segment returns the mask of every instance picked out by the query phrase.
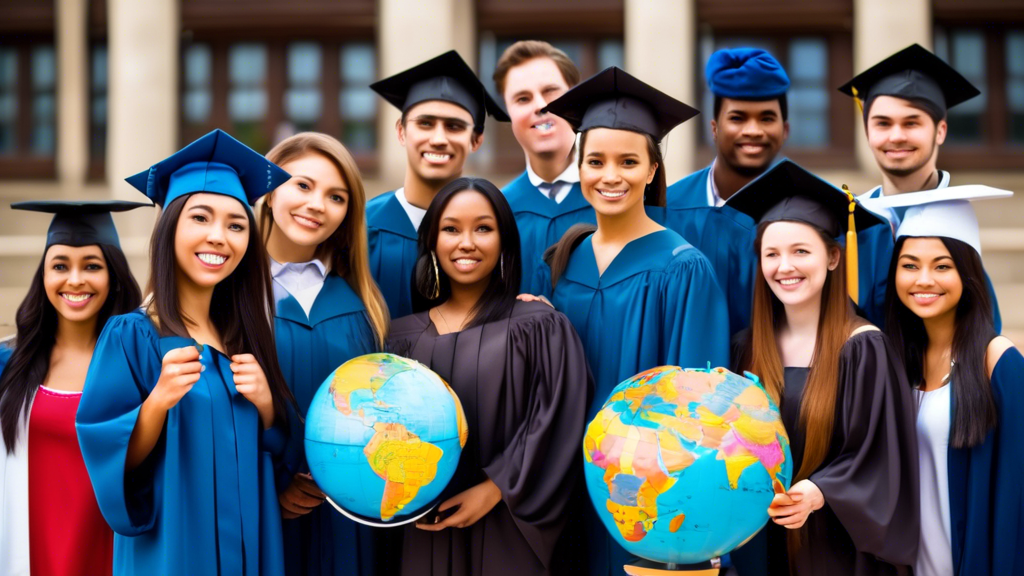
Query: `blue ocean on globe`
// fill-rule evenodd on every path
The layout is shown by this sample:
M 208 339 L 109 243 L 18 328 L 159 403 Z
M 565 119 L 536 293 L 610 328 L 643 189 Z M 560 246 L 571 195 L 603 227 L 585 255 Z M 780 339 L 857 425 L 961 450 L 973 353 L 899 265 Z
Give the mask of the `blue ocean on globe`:
M 371 354 L 352 359 L 334 371 L 323 383 L 312 400 L 306 418 L 305 443 L 307 461 L 315 482 L 334 503 L 350 514 L 372 523 L 401 523 L 413 518 L 438 498 L 455 472 L 468 432 L 462 408 L 456 395 L 444 381 L 422 364 L 392 354 Z
M 754 376 L 742 377 L 721 368 L 702 370 L 665 366 L 649 370 L 620 383 L 587 428 L 583 441 L 585 481 L 592 503 L 607 531 L 630 553 L 657 563 L 694 564 L 727 554 L 757 533 L 768 520 L 767 510 L 776 492 L 788 490 L 792 472 L 789 441 L 777 407 Z

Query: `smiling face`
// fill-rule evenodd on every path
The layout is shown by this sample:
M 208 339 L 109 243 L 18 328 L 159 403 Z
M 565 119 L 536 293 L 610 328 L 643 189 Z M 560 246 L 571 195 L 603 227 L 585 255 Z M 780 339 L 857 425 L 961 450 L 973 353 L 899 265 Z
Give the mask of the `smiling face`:
M 816 230 L 808 224 L 789 221 L 778 221 L 766 227 L 761 239 L 760 263 L 763 276 L 774 295 L 786 306 L 799 306 L 820 301 L 828 272 L 838 266 L 840 255 L 838 248 L 829 248 Z
M 406 149 L 408 167 L 423 181 L 442 183 L 450 181 L 460 175 L 468 154 L 476 151 L 482 143 L 484 136 L 475 134 L 473 119 L 467 110 L 453 103 L 442 101 L 427 101 L 414 106 L 407 111 L 404 124 L 399 121 L 397 128 L 399 141 Z
M 210 193 L 197 193 L 190 196 L 183 207 L 176 226 L 174 247 L 179 282 L 186 281 L 198 287 L 211 289 L 231 274 L 242 260 L 248 247 L 250 226 L 246 208 L 237 200 L 226 195 Z
M 598 214 L 607 216 L 623 214 L 642 204 L 646 185 L 653 181 L 658 165 L 651 161 L 646 136 L 636 132 L 603 128 L 596 128 L 588 131 L 583 146 L 580 173 L 582 193 Z
M 890 96 L 879 96 L 872 102 L 866 127 L 869 144 L 877 163 L 882 170 L 894 176 L 901 177 L 910 175 L 921 170 L 934 171 L 937 148 L 945 141 L 947 125 L 944 120 L 937 123 L 924 111 L 911 105 L 910 101 Z
M 567 156 L 575 141 L 575 133 L 567 121 L 555 115 L 541 112 L 543 108 L 566 92 L 569 87 L 554 61 L 546 57 L 537 57 L 509 69 L 505 79 L 505 91 L 503 96 L 511 121 L 512 129 L 516 139 L 527 155 L 539 157 L 559 155 Z
M 775 159 L 788 135 L 788 123 L 782 120 L 779 100 L 759 101 L 748 101 L 723 98 L 721 102 L 721 108 L 717 118 L 710 123 L 717 150 L 718 157 L 730 167 L 742 174 L 756 174 L 765 170 Z
M 907 238 L 902 246 L 896 268 L 894 282 L 899 299 L 911 312 L 923 319 L 931 319 L 954 315 L 963 293 L 963 283 L 949 250 L 939 238 Z
M 110 288 L 110 277 L 106 261 L 98 245 L 75 247 L 57 244 L 50 247 L 44 257 L 43 284 L 49 301 L 63 319 L 73 322 L 83 322 L 95 318 L 102 308 L 108 297 Z
M 474 190 L 466 190 L 451 197 L 441 215 L 435 252 L 440 266 L 451 281 L 453 288 L 457 285 L 467 287 L 486 285 L 499 261 L 501 253 L 501 242 L 494 210 L 486 196 Z
M 335 164 L 321 154 L 311 153 L 285 163 L 281 167 L 293 177 L 273 191 L 267 199 L 267 205 L 271 207 L 275 225 L 292 243 L 305 247 L 316 247 L 330 237 L 344 221 L 349 206 L 349 188 Z

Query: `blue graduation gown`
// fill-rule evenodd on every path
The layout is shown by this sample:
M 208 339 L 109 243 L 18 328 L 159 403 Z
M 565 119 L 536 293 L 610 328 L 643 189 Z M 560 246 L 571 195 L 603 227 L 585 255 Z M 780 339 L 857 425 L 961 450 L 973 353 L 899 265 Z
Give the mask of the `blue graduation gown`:
M 412 280 L 417 253 L 418 234 L 407 214 L 392 190 L 374 198 L 367 203 L 366 210 L 370 266 L 371 272 L 379 287 L 388 306 L 391 318 L 399 318 L 412 313 Z
M 281 520 L 274 480 L 274 461 L 283 454 L 287 440 L 283 425 L 263 430 L 256 407 L 235 390 L 229 358 L 211 347 L 205 347 L 200 360 L 206 369 L 194 387 L 167 413 L 164 431 L 149 457 L 135 471 L 124 470 L 128 446 L 142 403 L 158 382 L 163 357 L 169 350 L 195 344 L 192 338 L 160 337 L 154 325 L 141 310 L 109 319 L 100 336 L 88 371 L 76 421 L 80 445 L 102 514 L 114 531 L 114 574 L 180 574 L 267 575 L 283 573 Z
M 682 179 L 668 188 L 663 225 L 679 234 L 708 258 L 721 288 L 727 299 L 730 335 L 748 327 L 751 318 L 754 280 L 756 276 L 757 261 L 754 246 L 757 227 L 751 218 L 729 206 L 715 207 L 708 205 L 707 188 L 711 170 L 709 166 Z
M 966 449 L 948 449 L 947 458 L 953 564 L 956 576 L 979 574 L 1024 574 L 1024 462 L 1021 445 L 1024 440 L 1024 420 L 1019 415 L 1024 402 L 1024 387 L 1022 381 L 1024 358 L 1016 348 L 1009 348 L 1000 358 L 991 377 L 991 384 L 997 408 L 997 427 L 990 432 L 982 444 Z
M 592 207 L 583 196 L 579 182 L 573 184 L 568 194 L 561 203 L 557 203 L 538 190 L 530 181 L 526 171 L 506 186 L 503 191 L 512 208 L 519 232 L 521 242 L 522 272 L 521 292 L 528 292 L 531 286 L 533 274 L 542 261 L 543 254 L 546 249 L 557 242 L 572 225 L 579 223 L 596 224 L 595 214 Z
M 340 365 L 354 357 L 378 351 L 378 346 L 363 303 L 344 278 L 331 272 L 326 278 L 308 316 L 294 297 L 281 284 L 273 283 L 276 305 L 275 332 L 278 356 L 282 371 L 295 397 L 300 413 L 304 416 L 314 395 L 328 376 Z M 354 523 L 325 503 L 302 517 L 283 521 L 286 572 L 289 576 L 302 575 L 367 575 L 375 573 L 374 530 Z M 280 492 L 287 488 L 296 472 L 309 472 L 304 453 L 304 426 L 298 418 L 291 418 L 288 445 L 283 464 L 279 469 L 277 483 Z
M 870 321 L 879 327 L 883 327 L 885 318 L 884 302 L 889 268 L 895 244 L 894 231 L 900 224 L 902 213 L 895 210 L 889 210 L 877 214 L 890 222 L 891 227 L 875 226 L 858 234 L 859 272 L 860 297 L 858 304 Z M 1001 316 L 995 291 L 986 270 L 985 279 L 993 309 L 993 320 L 996 333 L 1001 333 Z M 882 190 L 879 186 L 860 196 L 860 198 L 882 198 Z M 943 188 L 949 185 L 949 174 L 942 171 L 939 188 Z
M 595 395 L 588 412 L 588 420 L 600 409 L 616 385 L 639 372 L 662 365 L 677 365 L 688 367 L 728 366 L 729 350 L 728 316 L 725 301 L 707 258 L 672 230 L 662 230 L 637 239 L 626 245 L 602 274 L 598 273 L 591 237 L 586 238 L 573 253 L 565 272 L 552 293 L 550 289 L 550 268 L 540 267 L 535 286 L 546 286 L 555 307 L 569 318 L 583 342 L 586 356 L 595 381 Z M 590 575 L 623 575 L 622 565 L 633 558 L 605 532 L 591 507 L 587 506 L 587 558 Z

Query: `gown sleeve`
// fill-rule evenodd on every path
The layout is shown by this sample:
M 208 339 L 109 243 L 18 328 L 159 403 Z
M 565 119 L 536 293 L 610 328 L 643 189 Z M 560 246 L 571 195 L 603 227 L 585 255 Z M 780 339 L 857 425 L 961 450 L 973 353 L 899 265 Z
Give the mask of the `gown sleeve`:
M 730 337 L 730 327 L 726 301 L 709 261 L 694 248 L 690 248 L 691 254 L 682 254 L 683 258 L 672 264 L 662 278 L 663 285 L 660 292 L 664 303 L 662 344 L 665 348 L 666 364 L 688 368 L 706 368 L 709 362 L 712 367 L 729 367 Z
M 990 498 L 993 519 L 989 534 L 991 538 L 991 574 L 1024 574 L 1024 480 L 1024 461 L 1021 457 L 1021 446 L 1024 441 L 1024 421 L 1018 412 L 1024 404 L 1024 358 L 1017 348 L 1009 348 L 1002 356 L 996 366 L 991 379 L 997 407 L 997 427 L 995 432 L 993 472 Z M 978 567 L 978 563 L 969 561 L 964 564 Z M 968 550 L 967 559 L 977 557 Z
M 871 554 L 893 565 L 912 566 L 916 558 L 919 539 L 919 476 L 916 431 L 916 411 L 904 369 L 887 337 L 879 331 L 867 331 L 853 336 L 843 348 L 839 367 L 839 407 L 834 424 L 833 443 L 827 463 L 811 475 L 810 479 L 821 490 L 825 501 L 849 534 L 858 551 Z
M 528 358 L 530 365 L 517 385 L 528 389 L 521 392 L 529 395 L 528 414 L 505 449 L 484 467 L 484 472 L 500 488 L 502 496 L 518 528 L 543 564 L 550 567 L 555 544 L 564 522 L 565 512 L 581 466 L 579 451 L 593 384 L 580 339 L 568 319 L 560 313 L 545 311 L 540 321 L 513 325 L 509 337 L 515 356 Z
M 543 296 L 550 300 L 552 297 L 553 289 L 551 283 L 551 268 L 542 259 L 532 272 L 532 279 L 530 283 L 530 288 L 529 293 L 536 296 Z M 527 270 L 523 270 L 525 275 Z
M 154 472 L 155 460 L 151 454 L 139 467 L 129 472 L 125 466 L 129 441 L 142 404 L 159 378 L 161 361 L 156 334 L 148 320 L 140 314 L 134 313 L 109 319 L 97 342 L 87 375 L 76 419 L 76 427 L 84 461 L 94 487 L 100 511 L 115 533 L 133 537 L 151 529 L 155 521 L 154 506 Z

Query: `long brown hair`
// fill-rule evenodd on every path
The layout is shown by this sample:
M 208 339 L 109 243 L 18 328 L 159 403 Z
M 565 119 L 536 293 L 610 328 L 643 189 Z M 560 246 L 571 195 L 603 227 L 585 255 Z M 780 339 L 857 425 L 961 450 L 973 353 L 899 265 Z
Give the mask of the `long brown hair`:
M 338 140 L 325 134 L 312 132 L 303 132 L 290 137 L 279 143 L 266 155 L 267 159 L 279 166 L 310 154 L 319 154 L 332 163 L 338 170 L 349 189 L 349 206 L 344 220 L 335 232 L 316 249 L 316 257 L 328 262 L 333 272 L 346 279 L 363 302 L 370 322 L 376 334 L 379 346 L 383 346 L 387 334 L 389 321 L 388 310 L 381 293 L 370 273 L 365 209 L 366 199 L 361 175 L 353 157 Z M 259 210 L 259 220 L 264 240 L 268 240 L 274 224 L 272 211 L 268 202 L 274 196 L 272 191 L 265 198 Z
M 807 382 L 802 393 L 799 426 L 805 439 L 802 461 L 793 482 L 808 478 L 822 463 L 827 454 L 832 436 L 836 409 L 840 353 L 850 335 L 854 320 L 847 293 L 844 256 L 837 241 L 817 227 L 805 224 L 816 230 L 829 253 L 837 249 L 840 255 L 837 267 L 827 272 L 822 292 L 816 342 L 811 361 Z M 746 369 L 760 377 L 766 389 L 779 406 L 783 403 L 784 370 L 776 339 L 777 331 L 784 317 L 783 305 L 773 293 L 763 275 L 758 273 L 755 280 L 753 309 L 750 334 L 750 362 Z M 755 247 L 759 271 L 762 236 L 772 221 L 758 226 Z
M 294 404 L 294 398 L 286 383 L 278 360 L 273 331 L 274 303 L 268 254 L 256 228 L 254 215 L 246 209 L 249 223 L 249 234 L 247 250 L 234 271 L 214 287 L 209 316 L 223 343 L 227 355 L 251 353 L 264 372 L 272 394 L 276 422 L 287 422 L 287 404 Z M 187 200 L 193 195 L 187 194 L 176 199 L 166 206 L 153 231 L 150 249 L 151 269 L 147 292 L 152 295 L 147 305 L 147 314 L 155 318 L 159 333 L 164 336 L 190 337 L 185 323 L 190 320 L 181 313 L 177 281 L 177 262 L 175 256 L 175 241 L 177 224 Z

